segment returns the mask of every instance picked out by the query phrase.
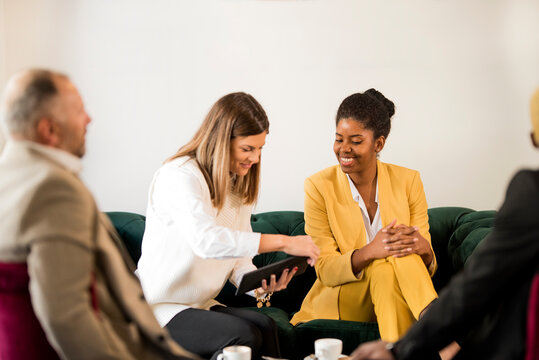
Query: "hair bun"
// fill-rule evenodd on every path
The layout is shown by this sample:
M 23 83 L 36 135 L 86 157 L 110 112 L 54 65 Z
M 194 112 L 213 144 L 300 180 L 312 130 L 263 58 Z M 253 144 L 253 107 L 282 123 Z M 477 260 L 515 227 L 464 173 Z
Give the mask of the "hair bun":
M 395 107 L 393 102 L 385 97 L 382 93 L 373 88 L 372 88 L 368 90 L 364 93 L 376 99 L 382 103 L 386 109 L 390 118 L 394 115 L 395 111 Z

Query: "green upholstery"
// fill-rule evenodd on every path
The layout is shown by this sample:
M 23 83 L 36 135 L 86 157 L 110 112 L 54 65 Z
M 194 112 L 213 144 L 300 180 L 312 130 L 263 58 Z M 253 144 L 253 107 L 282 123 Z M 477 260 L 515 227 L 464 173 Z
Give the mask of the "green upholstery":
M 130 255 L 136 264 L 141 256 L 141 248 L 142 238 L 145 228 L 145 216 L 133 213 L 119 212 L 108 212 L 107 214 L 123 241 Z
M 272 307 L 264 307 L 260 309 L 253 307 L 250 309 L 261 312 L 271 317 L 277 325 L 277 329 L 280 347 L 282 352 L 282 356 L 289 358 L 293 358 L 294 350 L 298 344 L 297 332 L 289 322 L 289 314 L 283 310 L 274 305 L 272 300 Z M 251 307 L 254 301 L 251 297 L 250 301 Z
M 336 320 L 314 320 L 294 327 L 288 322 L 294 312 L 298 311 L 305 296 L 316 279 L 316 274 L 313 268 L 308 268 L 304 274 L 294 277 L 286 290 L 274 294 L 271 299 L 272 307 L 253 310 L 262 312 L 273 318 L 277 324 L 280 344 L 283 356 L 292 359 L 301 359 L 314 352 L 313 344 L 316 339 L 324 337 L 335 337 L 343 340 L 343 353 L 350 354 L 359 343 L 379 338 L 377 323 L 356 322 Z M 462 268 L 475 248 L 490 231 L 493 226 L 495 211 L 476 211 L 471 209 L 458 207 L 439 207 L 428 210 L 432 243 L 438 262 L 438 270 L 433 278 L 434 287 L 439 291 L 447 284 L 452 276 Z M 300 235 L 305 234 L 303 213 L 294 211 L 278 211 L 252 215 L 251 222 L 254 232 L 273 234 Z M 121 212 L 109 212 L 109 217 L 121 236 L 135 262 L 139 260 L 141 243 L 145 225 L 145 217 L 137 214 Z M 247 295 L 235 296 L 235 287 L 228 282 L 216 299 L 229 306 L 244 307 L 253 307 L 255 300 Z M 258 268 L 287 257 L 286 253 L 274 252 L 256 256 L 252 261 Z
M 438 269 L 433 278 L 433 282 L 437 291 L 441 290 L 449 281 L 453 274 L 462 269 L 467 259 L 481 240 L 489 233 L 493 225 L 496 211 L 476 211 L 471 209 L 459 207 L 437 207 L 428 210 L 430 231 L 432 244 L 438 263 Z
M 462 268 L 470 255 L 479 243 L 490 231 L 494 224 L 495 211 L 483 211 L 466 214 L 459 219 L 458 227 L 449 239 L 448 249 L 452 260 L 453 266 L 458 269 Z
M 251 225 L 254 232 L 269 234 L 300 235 L 305 235 L 304 228 L 304 221 L 303 212 L 287 211 L 280 211 L 252 215 L 251 220 Z M 316 274 L 313 268 L 309 267 L 304 273 L 294 277 L 286 290 L 276 293 L 272 297 L 272 304 L 281 308 L 290 314 L 299 310 L 301 306 L 303 299 L 316 279 Z M 286 258 L 288 255 L 281 252 L 274 252 L 272 253 L 260 254 L 253 259 L 253 263 L 258 267 Z

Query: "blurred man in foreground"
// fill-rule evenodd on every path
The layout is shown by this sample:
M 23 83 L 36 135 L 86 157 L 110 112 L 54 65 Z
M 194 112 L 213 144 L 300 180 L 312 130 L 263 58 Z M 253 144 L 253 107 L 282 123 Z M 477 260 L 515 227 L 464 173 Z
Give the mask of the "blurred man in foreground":
M 10 79 L 5 92 L 3 118 L 8 134 L 8 140 L 0 158 L 0 234 L 0 262 L 26 264 L 29 276 L 29 287 L 32 306 L 49 342 L 60 357 L 70 359 L 173 359 L 193 357 L 170 339 L 167 332 L 159 326 L 145 300 L 138 280 L 133 273 L 134 267 L 111 223 L 99 211 L 91 194 L 78 177 L 85 148 L 86 128 L 90 120 L 77 89 L 67 76 L 51 71 L 34 69 L 17 74 Z

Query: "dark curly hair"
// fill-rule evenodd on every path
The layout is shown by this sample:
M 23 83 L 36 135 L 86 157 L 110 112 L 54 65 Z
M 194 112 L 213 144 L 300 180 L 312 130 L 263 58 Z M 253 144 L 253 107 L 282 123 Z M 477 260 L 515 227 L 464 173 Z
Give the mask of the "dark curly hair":
M 375 89 L 371 88 L 363 93 L 358 93 L 351 95 L 344 99 L 338 109 L 336 117 L 336 126 L 341 119 L 351 118 L 363 124 L 365 128 L 373 131 L 375 140 L 381 136 L 388 137 L 391 127 L 391 118 L 395 112 L 395 107 L 393 102 L 388 99 L 381 93 Z

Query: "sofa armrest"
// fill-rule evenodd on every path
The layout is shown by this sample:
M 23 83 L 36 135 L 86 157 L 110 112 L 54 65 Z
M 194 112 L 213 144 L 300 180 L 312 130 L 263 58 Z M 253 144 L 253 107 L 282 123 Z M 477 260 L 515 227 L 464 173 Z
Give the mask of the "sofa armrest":
M 449 240 L 448 246 L 448 250 L 454 270 L 460 271 L 477 246 L 491 231 L 493 227 L 496 214 L 496 211 L 476 211 L 465 215 L 460 218 L 456 229 Z

